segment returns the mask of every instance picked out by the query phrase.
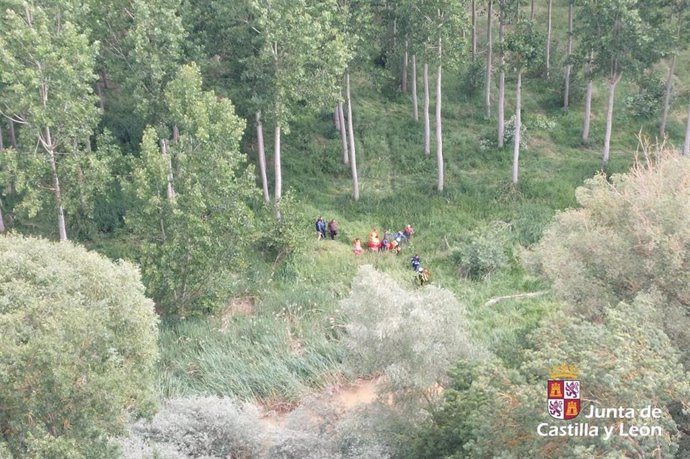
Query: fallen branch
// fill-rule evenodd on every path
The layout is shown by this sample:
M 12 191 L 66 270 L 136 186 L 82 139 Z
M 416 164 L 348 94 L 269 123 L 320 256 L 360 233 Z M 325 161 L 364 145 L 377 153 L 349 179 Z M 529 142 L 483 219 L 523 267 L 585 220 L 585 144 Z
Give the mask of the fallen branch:
M 497 297 L 489 299 L 483 306 L 490 306 L 502 301 L 512 299 L 517 299 L 537 297 L 549 293 L 549 290 L 544 290 L 540 291 L 534 292 L 510 295 Z

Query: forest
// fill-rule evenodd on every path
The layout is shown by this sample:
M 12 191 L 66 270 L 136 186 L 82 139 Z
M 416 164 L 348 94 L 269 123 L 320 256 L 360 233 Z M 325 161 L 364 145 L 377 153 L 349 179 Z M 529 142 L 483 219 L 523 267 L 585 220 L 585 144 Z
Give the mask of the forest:
M 89 0 L 0 0 L 0 458 L 43 458 L 690 458 L 690 0 Z M 337 223 L 337 232 L 319 238 L 317 219 Z M 396 242 L 379 250 L 372 241 Z

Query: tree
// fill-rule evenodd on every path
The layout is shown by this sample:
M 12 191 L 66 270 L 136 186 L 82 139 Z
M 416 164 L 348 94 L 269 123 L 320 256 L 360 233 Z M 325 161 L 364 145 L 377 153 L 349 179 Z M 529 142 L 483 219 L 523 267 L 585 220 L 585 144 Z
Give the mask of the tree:
M 137 269 L 123 260 L 115 263 L 71 243 L 56 244 L 44 240 L 10 235 L 0 238 L 0 288 L 5 299 L 0 307 L 0 406 L 0 453 L 6 447 L 14 457 L 119 457 L 108 437 L 124 434 L 128 415 L 150 415 L 154 406 L 153 388 L 157 355 L 157 320 L 152 301 L 145 297 Z
M 521 102 L 522 88 L 522 76 L 524 71 L 541 63 L 541 56 L 539 50 L 543 44 L 542 36 L 536 30 L 532 21 L 519 20 L 506 38 L 504 47 L 505 51 L 505 56 L 510 67 L 514 68 L 516 75 L 516 95 L 515 118 L 513 140 L 513 151 L 512 184 L 517 186 L 520 147 L 522 124 L 521 119 L 521 114 L 522 106 Z
M 564 76 L 565 85 L 564 86 L 564 98 L 563 105 L 566 110 L 569 106 L 570 90 L 571 77 L 572 63 L 571 63 L 573 48 L 573 22 L 574 0 L 568 0 L 568 28 L 566 58 L 566 62 Z
M 653 62 L 658 57 L 649 51 L 653 36 L 648 23 L 642 19 L 637 0 L 584 0 L 580 9 L 577 33 L 582 49 L 593 54 L 595 61 L 594 72 L 605 72 L 608 82 L 608 99 L 605 137 L 602 158 L 602 167 L 606 168 L 609 159 L 613 117 L 615 91 L 624 70 L 633 70 L 641 65 Z
M 486 32 L 487 36 L 487 55 L 486 60 L 485 83 L 484 97 L 485 107 L 485 117 L 489 120 L 491 112 L 491 79 L 493 62 L 492 59 L 493 46 L 492 39 L 492 24 L 493 14 L 492 10 L 493 4 L 493 0 L 487 0 L 487 28 Z
M 72 169 L 66 164 L 71 157 L 78 165 L 88 153 L 88 146 L 83 142 L 90 137 L 97 122 L 96 98 L 92 95 L 93 71 L 97 48 L 74 23 L 75 5 L 67 1 L 46 8 L 27 3 L 8 6 L 0 20 L 0 85 L 4 86 L 0 112 L 14 123 L 21 123 L 26 142 L 18 147 L 23 155 L 8 158 L 17 177 L 17 191 L 24 192 L 23 205 L 29 216 L 34 216 L 48 205 L 46 190 L 52 191 L 53 205 L 56 212 L 59 237 L 61 241 L 67 240 L 66 212 L 75 209 L 63 187 L 64 174 L 78 173 L 88 176 L 90 171 Z
M 342 33 L 337 26 L 337 19 L 332 13 L 338 9 L 335 0 L 319 2 L 313 0 L 281 1 L 251 0 L 251 6 L 256 20 L 250 25 L 260 34 L 261 46 L 257 58 L 261 64 L 256 67 L 265 71 L 255 77 L 265 80 L 269 93 L 262 98 L 269 101 L 263 112 L 272 118 L 274 126 L 275 201 L 279 200 L 282 194 L 281 140 L 283 131 L 287 131 L 297 103 L 301 104 L 312 110 L 327 106 L 333 106 L 340 97 L 339 80 L 343 74 L 349 57 Z
M 169 143 L 151 127 L 146 128 L 141 147 L 141 157 L 136 160 L 128 189 L 135 203 L 126 220 L 130 228 L 142 241 L 140 260 L 147 290 L 165 313 L 183 316 L 211 311 L 228 295 L 227 273 L 240 269 L 244 248 L 252 242 L 254 218 L 247 202 L 255 196 L 254 178 L 238 150 L 244 124 L 235 114 L 230 100 L 217 97 L 213 92 L 203 91 L 199 69 L 194 64 L 180 67 L 177 77 L 167 87 L 165 96 L 171 125 L 179 126 L 179 140 Z

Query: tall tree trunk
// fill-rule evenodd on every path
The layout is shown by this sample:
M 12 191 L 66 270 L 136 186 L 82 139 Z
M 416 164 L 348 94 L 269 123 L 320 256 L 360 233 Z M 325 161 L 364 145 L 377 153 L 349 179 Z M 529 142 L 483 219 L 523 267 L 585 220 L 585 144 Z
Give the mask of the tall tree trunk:
M 281 126 L 280 121 L 276 120 L 274 134 L 274 166 L 275 182 L 274 199 L 276 204 L 278 204 L 282 195 L 282 180 L 281 157 Z
M 486 119 L 489 119 L 491 114 L 491 88 L 492 66 L 492 8 L 493 0 L 488 0 L 487 11 L 487 49 L 486 66 L 484 95 L 485 109 L 485 115 Z
M 532 21 L 534 20 L 535 12 L 535 0 L 531 0 L 530 11 L 530 21 Z
M 586 72 L 587 82 L 585 100 L 585 107 L 583 127 L 582 137 L 582 141 L 586 143 L 589 141 L 589 137 L 591 114 L 592 89 L 593 85 L 592 72 L 592 66 L 591 62 L 593 55 L 591 52 L 586 67 Z
M 547 7 L 547 36 L 545 52 L 545 75 L 547 79 L 550 77 L 550 50 L 551 44 L 552 22 L 552 0 L 548 0 Z
M 614 73 L 609 80 L 609 90 L 607 110 L 606 129 L 605 134 L 603 155 L 602 156 L 602 168 L 605 170 L 608 164 L 610 151 L 610 142 L 612 130 L 613 113 L 614 107 L 615 90 L 617 85 L 621 78 L 622 74 L 620 73 Z
M 437 71 L 436 94 L 436 143 L 437 165 L 437 190 L 442 193 L 444 186 L 444 164 L 443 153 L 442 130 L 442 76 L 441 53 L 441 39 L 439 39 L 439 63 Z
M 471 38 L 472 42 L 471 45 L 471 57 L 473 63 L 476 59 L 477 45 L 477 38 L 476 15 L 476 0 L 471 0 Z
M 407 93 L 408 67 L 408 42 L 406 39 L 405 43 L 405 47 L 403 57 L 402 71 L 401 80 L 401 89 L 402 93 Z
M 670 108 L 670 101 L 672 93 L 673 74 L 674 74 L 676 60 L 676 56 L 674 53 L 672 56 L 667 78 L 666 85 L 664 101 L 660 126 L 660 137 L 664 138 L 666 134 L 666 128 L 668 115 Z
M 571 0 L 568 6 L 568 29 L 567 52 L 567 59 L 570 59 L 572 55 L 573 39 L 573 1 Z M 564 97 L 563 107 L 567 109 L 569 107 L 570 85 L 570 78 L 572 66 L 571 64 L 567 64 L 565 68 L 565 73 L 564 78 L 565 82 Z
M 504 71 L 505 58 L 503 50 L 501 48 L 500 55 L 499 91 L 498 105 L 497 140 L 499 148 L 504 148 L 505 117 L 504 111 L 505 109 L 505 69 Z M 505 22 L 505 12 L 502 7 L 500 12 L 499 27 L 499 42 L 503 48 Z
M 413 116 L 413 120 L 418 121 L 419 120 L 418 105 L 417 82 L 416 54 L 412 54 L 412 96 Z
M 16 151 L 17 147 L 16 133 L 15 130 L 14 121 L 10 119 L 9 122 L 10 146 L 11 145 Z
M 347 133 L 347 130 L 343 107 L 343 103 L 339 101 L 338 106 L 339 115 L 342 122 L 340 133 L 341 133 L 341 146 L 343 158 L 343 163 L 348 165 L 349 161 Z
M 517 73 L 516 94 L 515 129 L 513 139 L 514 144 L 513 153 L 512 180 L 512 185 L 517 185 L 518 181 L 520 147 L 521 135 L 521 85 L 522 69 L 518 67 Z
M 683 144 L 683 154 L 686 156 L 690 155 L 690 105 L 688 105 L 688 119 L 685 124 L 685 141 Z
M 353 199 L 358 202 L 359 199 L 359 190 L 357 169 L 356 162 L 356 156 L 354 136 L 352 116 L 352 107 L 350 87 L 349 69 L 346 73 L 346 93 L 348 112 L 347 118 L 348 126 L 348 132 L 350 151 L 350 160 L 353 183 Z
M 265 202 L 270 202 L 270 197 L 268 185 L 267 174 L 265 151 L 263 131 L 263 126 L 261 118 L 261 111 L 256 111 L 256 126 L 258 149 L 259 170 L 261 178 L 263 195 Z
M 339 109 L 337 105 L 336 106 L 333 113 L 333 119 L 334 125 L 336 130 L 340 131 L 341 129 L 341 122 L 340 118 Z
M 63 203 L 60 183 L 57 170 L 56 157 L 54 146 L 51 136 L 50 127 L 45 127 L 45 140 L 44 145 L 46 148 L 48 153 L 53 182 L 53 189 L 58 220 L 59 240 L 62 242 L 67 241 L 67 237 L 65 220 Z
M 3 135 L 2 126 L 0 126 L 0 150 L 4 150 L 4 142 Z
M 99 99 L 99 106 L 101 113 L 104 113 L 105 109 L 105 99 L 102 90 L 102 86 L 100 82 L 97 82 L 95 86 L 96 88 L 96 93 Z
M 169 202 L 173 201 L 175 197 L 175 194 L 173 182 L 174 181 L 172 163 L 170 155 L 168 151 L 167 145 L 167 141 L 165 139 L 161 139 L 160 142 L 161 149 L 161 153 L 166 163 L 167 173 L 167 186 L 166 195 Z
M 424 154 L 429 157 L 430 154 L 430 127 L 429 106 L 430 104 L 429 93 L 428 64 L 429 63 L 425 62 L 424 67 L 424 77 L 423 75 L 424 83 Z
M 0 233 L 5 233 L 6 229 L 4 222 L 4 217 L 2 211 L 2 204 L 0 201 Z
M 180 136 L 179 128 L 176 124 L 174 125 L 173 126 L 173 134 L 172 139 L 174 144 L 177 144 Z

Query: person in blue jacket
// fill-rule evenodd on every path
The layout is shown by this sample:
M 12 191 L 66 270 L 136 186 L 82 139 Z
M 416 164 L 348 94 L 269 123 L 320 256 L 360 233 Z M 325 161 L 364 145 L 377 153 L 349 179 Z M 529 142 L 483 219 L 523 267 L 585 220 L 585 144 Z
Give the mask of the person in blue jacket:
M 326 224 L 322 216 L 319 216 L 315 224 L 316 229 L 317 233 L 317 240 L 324 239 L 326 238 Z

